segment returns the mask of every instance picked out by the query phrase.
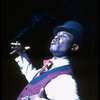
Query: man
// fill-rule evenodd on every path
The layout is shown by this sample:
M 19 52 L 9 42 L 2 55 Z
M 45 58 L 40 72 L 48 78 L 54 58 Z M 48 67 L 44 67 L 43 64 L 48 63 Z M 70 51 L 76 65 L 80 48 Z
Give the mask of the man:
M 12 47 L 14 50 L 13 52 L 19 54 L 19 58 L 18 56 L 15 60 L 18 64 L 19 65 L 22 72 L 25 76 L 28 81 L 28 85 L 26 86 L 25 87 L 17 99 L 18 100 L 80 100 L 80 99 L 77 92 L 77 85 L 75 80 L 72 75 L 72 71 L 69 59 L 68 60 L 67 52 L 70 50 L 75 51 L 79 49 L 79 47 L 78 43 L 80 43 L 83 30 L 83 29 L 82 25 L 75 21 L 69 21 L 64 24 L 56 27 L 55 27 L 53 31 L 54 35 L 54 39 L 51 41 L 50 50 L 53 56 L 53 58 L 44 61 L 44 64 L 42 68 L 37 70 L 32 64 L 29 59 L 25 51 L 26 48 L 22 49 L 21 44 L 17 42 L 18 43 L 11 43 Z

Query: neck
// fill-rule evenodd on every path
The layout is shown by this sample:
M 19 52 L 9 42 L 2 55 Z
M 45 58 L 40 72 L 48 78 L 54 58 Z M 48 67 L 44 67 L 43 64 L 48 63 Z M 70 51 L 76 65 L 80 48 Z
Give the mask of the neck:
M 53 51 L 50 53 L 52 53 L 54 57 L 61 57 L 66 56 L 66 52 L 57 51 Z

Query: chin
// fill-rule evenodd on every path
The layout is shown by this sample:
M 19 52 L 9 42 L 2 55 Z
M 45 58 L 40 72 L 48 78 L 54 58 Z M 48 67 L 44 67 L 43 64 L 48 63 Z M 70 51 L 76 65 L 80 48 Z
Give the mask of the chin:
M 51 48 L 50 49 L 51 54 L 53 52 L 57 52 L 58 50 L 58 49 L 54 47 L 53 49 L 53 47 Z

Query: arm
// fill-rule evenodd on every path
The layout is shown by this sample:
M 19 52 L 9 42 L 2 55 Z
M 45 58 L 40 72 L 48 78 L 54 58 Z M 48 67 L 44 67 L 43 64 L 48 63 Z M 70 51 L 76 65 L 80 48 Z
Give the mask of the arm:
M 15 59 L 15 60 L 19 66 L 21 71 L 24 76 L 25 74 L 25 76 L 29 83 L 31 81 L 34 76 L 35 76 L 38 71 L 39 70 L 35 70 L 37 69 L 33 67 L 31 62 L 28 57 L 28 56 L 25 52 L 23 53 Z
M 15 54 L 15 52 L 18 56 L 19 55 L 15 60 L 19 66 L 23 75 L 25 75 L 25 76 L 28 81 L 29 82 L 30 82 L 37 72 L 39 70 L 35 70 L 37 69 L 33 67 L 31 61 L 29 59 L 28 55 L 26 54 L 26 50 L 29 49 L 29 45 L 28 47 L 27 45 L 28 48 L 24 47 L 24 49 L 21 44 L 21 42 L 20 44 L 17 40 L 15 43 L 11 43 L 12 47 L 10 48 L 14 50 L 9 54 Z

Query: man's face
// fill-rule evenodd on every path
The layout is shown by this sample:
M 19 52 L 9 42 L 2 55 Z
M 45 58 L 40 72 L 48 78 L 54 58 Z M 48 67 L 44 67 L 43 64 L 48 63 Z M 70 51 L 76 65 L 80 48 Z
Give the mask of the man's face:
M 56 56 L 56 52 L 58 56 L 60 53 L 65 53 L 70 47 L 74 37 L 71 33 L 65 31 L 61 31 L 57 33 L 57 34 L 51 42 L 50 49 L 50 50 L 54 56 L 55 54 Z

